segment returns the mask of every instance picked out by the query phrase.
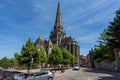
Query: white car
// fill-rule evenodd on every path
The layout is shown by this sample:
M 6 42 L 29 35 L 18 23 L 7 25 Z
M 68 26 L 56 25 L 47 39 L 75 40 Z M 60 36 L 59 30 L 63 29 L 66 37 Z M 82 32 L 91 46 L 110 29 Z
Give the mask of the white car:
M 80 68 L 80 66 L 78 65 L 74 65 L 73 68 L 73 70 L 79 70 Z
M 27 80 L 53 80 L 54 75 L 53 74 L 52 72 L 48 71 L 43 71 L 39 72 L 30 77 L 27 78 Z

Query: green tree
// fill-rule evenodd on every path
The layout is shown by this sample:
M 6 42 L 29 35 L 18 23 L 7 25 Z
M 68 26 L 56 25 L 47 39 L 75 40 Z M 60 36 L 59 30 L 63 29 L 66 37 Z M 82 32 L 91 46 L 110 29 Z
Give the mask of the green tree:
M 14 58 L 10 58 L 12 59 L 9 59 L 10 66 L 11 68 L 15 68 L 16 66 L 16 60 Z
M 109 43 L 107 43 L 110 48 L 112 49 L 116 48 L 120 48 L 120 9 L 116 11 L 116 15 L 112 23 L 111 21 L 107 29 L 107 34 L 109 37 L 110 38 L 106 41 Z
M 100 61 L 104 59 L 109 59 L 110 61 L 114 61 L 114 54 L 113 49 L 118 48 L 120 48 L 120 9 L 116 11 L 116 15 L 112 23 L 111 21 L 107 29 L 104 30 L 100 35 L 99 42 L 98 40 L 99 44 L 97 48 L 95 48 L 93 58 L 95 59 L 93 60 Z
M 103 29 L 105 30 L 101 33 L 100 34 L 99 41 L 96 41 L 100 43 L 99 44 L 107 45 L 106 44 L 109 37 L 107 34 L 107 29 Z
M 40 63 L 39 62 L 39 56 L 38 51 L 35 47 L 34 44 L 31 39 L 28 39 L 28 40 L 25 45 L 23 45 L 22 49 L 20 54 L 16 53 L 15 56 L 15 57 L 17 60 L 20 66 L 21 65 L 27 66 L 28 73 L 31 66 L 32 68 L 32 65 Z
M 68 50 L 64 48 L 63 50 L 62 48 L 62 56 L 63 58 L 62 63 L 61 72 L 64 72 L 65 68 L 65 64 L 66 65 L 70 64 L 71 54 Z
M 70 57 L 70 65 L 72 66 L 77 63 L 77 60 L 75 56 L 71 54 Z
M 44 47 L 41 47 L 39 51 L 39 58 L 41 66 L 41 69 L 43 67 L 43 63 L 46 63 L 47 59 L 46 53 Z
M 93 57 L 93 59 L 97 62 L 101 61 L 102 60 L 106 60 L 111 62 L 114 61 L 114 55 L 109 52 L 108 47 L 106 47 L 106 45 L 101 44 L 96 48 L 95 49 L 93 52 L 94 52 Z
M 9 62 L 7 58 L 8 57 L 5 57 L 1 59 L 1 67 L 6 68 L 6 70 L 9 66 Z
M 68 50 L 64 48 L 63 50 L 62 48 L 62 53 L 63 59 L 62 63 L 65 65 L 70 64 L 71 54 Z
M 56 43 L 53 47 L 52 52 L 49 54 L 48 59 L 48 63 L 55 65 L 61 64 L 63 59 L 61 50 Z
M 105 45 L 101 44 L 96 48 L 95 48 L 93 56 L 93 59 L 98 62 L 104 59 L 104 55 L 107 54 L 108 54 L 107 49 L 107 47 Z
M 11 58 L 11 59 L 6 58 L 8 57 L 3 57 L 0 61 L 0 66 L 7 69 L 10 68 L 12 68 L 16 66 L 16 62 L 15 59 Z

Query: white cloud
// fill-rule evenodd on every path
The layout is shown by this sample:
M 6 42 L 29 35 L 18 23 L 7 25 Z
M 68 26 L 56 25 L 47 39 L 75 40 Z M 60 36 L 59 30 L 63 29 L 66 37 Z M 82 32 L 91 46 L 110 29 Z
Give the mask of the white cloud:
M 74 22 L 78 20 L 83 18 L 84 17 L 85 17 L 90 14 L 99 9 L 103 8 L 108 5 L 108 4 L 112 2 L 112 0 L 111 1 L 107 0 L 103 0 L 97 1 L 96 2 L 93 0 L 91 0 L 90 3 L 87 3 L 83 6 L 77 6 L 76 10 L 75 8 L 71 9 L 70 8 L 69 15 L 65 16 L 67 17 L 64 24 L 66 25 Z M 86 1 L 85 0 L 85 2 L 86 2 Z M 88 7 L 88 5 L 89 5 L 89 6 Z M 81 9 L 81 7 L 82 7 L 82 8 Z
M 74 24 L 72 25 L 64 25 L 63 27 L 64 29 L 64 26 L 66 31 L 70 31 L 73 30 L 71 31 L 79 29 L 82 27 L 80 24 Z
M 111 14 L 113 14 L 113 8 L 112 8 L 108 10 L 103 12 L 104 11 L 99 12 L 99 13 L 92 16 L 93 17 L 88 18 L 84 24 L 88 24 L 87 25 L 96 23 L 97 22 L 101 23 L 102 22 L 106 22 L 107 21 L 108 23 L 108 19 L 114 18 L 112 17 L 115 16 Z M 112 16 L 111 17 L 111 15 L 112 15 Z
M 36 13 L 40 12 L 43 12 L 47 7 L 42 4 L 41 4 L 37 2 L 37 3 L 34 4 L 33 11 L 38 12 Z
M 76 39 L 81 43 L 94 43 L 97 38 L 98 40 L 98 33 L 92 33 L 94 34 L 89 34 L 81 36 L 80 36 Z
M 90 48 L 85 47 L 87 48 L 80 47 L 80 55 L 82 55 L 86 56 L 88 53 L 90 49 Z

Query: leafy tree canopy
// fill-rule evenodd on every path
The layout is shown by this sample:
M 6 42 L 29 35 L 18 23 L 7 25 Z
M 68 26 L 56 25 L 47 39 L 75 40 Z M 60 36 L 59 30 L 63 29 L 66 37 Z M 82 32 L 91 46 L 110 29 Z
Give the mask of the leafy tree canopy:
M 41 47 L 39 51 L 39 59 L 41 63 L 43 63 L 47 61 L 47 58 L 46 53 L 44 47 Z
M 12 68 L 16 66 L 16 62 L 15 59 L 11 58 L 12 59 L 8 59 L 7 57 L 5 57 L 1 59 L 0 62 L 0 66 L 7 69 L 10 68 Z
M 53 47 L 52 51 L 49 55 L 48 60 L 49 63 L 55 65 L 61 64 L 61 63 L 63 59 L 61 50 L 56 43 Z
M 113 49 L 118 48 L 120 48 L 120 9 L 116 11 L 116 15 L 112 23 L 111 21 L 110 23 L 107 28 L 107 29 L 104 30 L 100 35 L 99 42 L 98 40 L 99 44 L 97 48 L 95 48 L 93 57 L 96 61 L 100 61 L 106 58 L 109 58 L 110 60 L 110 58 L 114 60 L 114 56 Z
M 32 63 L 33 65 L 36 64 L 40 63 L 39 62 L 39 56 L 38 51 L 35 47 L 34 44 L 31 39 L 28 39 L 28 40 L 25 45 L 23 45 L 22 49 L 20 54 L 16 53 L 15 56 L 15 57 L 20 65 L 26 65 L 29 70 L 30 67 Z
M 113 21 L 114 22 L 110 22 L 109 26 L 108 26 L 106 34 L 107 34 L 108 37 L 109 35 L 109 39 L 107 39 L 107 43 L 108 41 L 107 45 L 111 47 L 109 48 L 120 48 L 120 9 L 116 11 L 116 15 Z
M 63 59 L 62 63 L 65 64 L 70 64 L 71 54 L 68 50 L 64 48 L 63 50 L 62 48 L 62 53 Z

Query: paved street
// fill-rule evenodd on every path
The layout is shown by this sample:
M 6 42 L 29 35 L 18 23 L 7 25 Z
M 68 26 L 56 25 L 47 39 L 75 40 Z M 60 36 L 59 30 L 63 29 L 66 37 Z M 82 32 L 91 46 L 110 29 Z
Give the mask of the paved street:
M 78 71 L 75 71 L 71 69 L 68 70 L 61 74 L 58 75 L 60 76 L 56 76 L 54 80 L 120 80 L 120 73 L 117 73 L 106 71 L 94 69 L 82 68 Z

